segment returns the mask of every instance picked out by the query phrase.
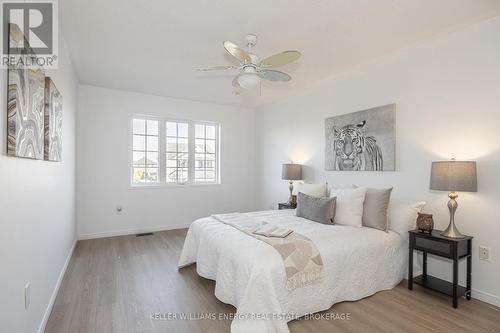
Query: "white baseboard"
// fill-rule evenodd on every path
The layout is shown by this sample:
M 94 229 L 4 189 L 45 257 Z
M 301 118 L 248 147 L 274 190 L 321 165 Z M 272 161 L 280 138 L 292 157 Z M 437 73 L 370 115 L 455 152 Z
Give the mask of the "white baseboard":
M 70 261 L 76 245 L 78 239 L 75 239 L 70 251 L 67 256 L 66 260 L 61 270 L 54 289 L 48 304 L 41 323 L 37 332 L 39 333 L 43 333 L 49 318 L 57 296 L 58 292 L 66 271 Z
M 481 291 L 476 289 L 472 289 L 472 298 L 475 299 L 482 301 L 486 303 L 500 307 L 500 297 L 490 294 Z
M 95 233 L 85 234 L 78 234 L 78 240 L 92 239 L 109 237 L 129 235 L 134 234 L 150 232 L 154 232 L 170 230 L 181 229 L 188 228 L 191 223 L 186 224 L 166 225 L 162 226 L 136 229 L 127 229 L 108 231 Z

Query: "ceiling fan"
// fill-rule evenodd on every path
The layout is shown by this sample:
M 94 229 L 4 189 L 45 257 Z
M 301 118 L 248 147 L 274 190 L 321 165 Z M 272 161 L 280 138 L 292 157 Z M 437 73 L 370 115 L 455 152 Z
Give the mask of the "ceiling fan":
M 252 88 L 258 85 L 262 79 L 270 81 L 282 81 L 286 82 L 291 80 L 291 76 L 283 72 L 272 69 L 294 62 L 301 56 L 300 52 L 295 50 L 282 52 L 268 57 L 262 60 L 256 55 L 252 53 L 252 48 L 256 45 L 257 39 L 256 35 L 250 34 L 245 36 L 245 42 L 249 51 L 243 50 L 235 44 L 229 41 L 224 41 L 223 46 L 228 53 L 238 60 L 240 66 L 230 65 L 226 65 L 196 68 L 195 71 L 214 71 L 236 69 L 240 72 L 232 81 L 233 87 L 239 88 L 239 87 L 247 89 Z

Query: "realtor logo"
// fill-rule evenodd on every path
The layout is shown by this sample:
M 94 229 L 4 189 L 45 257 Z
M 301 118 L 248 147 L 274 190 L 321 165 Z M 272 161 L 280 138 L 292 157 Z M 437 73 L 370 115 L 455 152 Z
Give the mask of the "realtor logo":
M 21 1 L 3 0 L 1 4 L 2 32 L 2 68 L 11 65 L 20 66 L 20 57 L 29 55 L 30 60 L 22 59 L 24 67 L 40 66 L 46 68 L 55 68 L 57 65 L 57 47 L 58 41 L 57 10 L 57 2 L 53 0 L 40 1 L 36 0 Z

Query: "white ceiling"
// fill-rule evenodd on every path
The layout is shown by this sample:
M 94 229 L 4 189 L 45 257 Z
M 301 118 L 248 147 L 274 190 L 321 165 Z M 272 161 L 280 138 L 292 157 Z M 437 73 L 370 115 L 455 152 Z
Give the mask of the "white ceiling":
M 401 48 L 500 14 L 500 0 L 273 0 L 261 1 L 225 0 L 65 0 L 59 2 L 63 29 L 81 83 L 179 98 L 253 107 L 274 101 L 299 88 Z M 222 49 L 222 42 L 229 39 L 243 47 L 243 36 L 248 33 L 258 34 L 259 40 L 254 52 L 263 57 L 286 50 L 297 48 L 303 55 L 298 62 L 280 68 L 294 77 L 290 83 L 263 83 L 261 97 L 257 89 L 235 97 L 231 84 L 235 72 L 213 73 L 199 73 L 192 70 L 195 66 L 228 64 L 231 60 Z

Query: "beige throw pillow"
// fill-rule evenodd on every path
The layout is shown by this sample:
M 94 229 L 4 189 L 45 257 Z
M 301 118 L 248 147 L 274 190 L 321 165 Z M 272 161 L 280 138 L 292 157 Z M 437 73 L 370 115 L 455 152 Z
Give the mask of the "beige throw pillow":
M 373 228 L 385 231 L 388 231 L 388 210 L 391 194 L 393 187 L 386 189 L 376 189 L 368 188 L 367 190 L 363 207 L 363 212 L 362 225 L 364 226 Z

